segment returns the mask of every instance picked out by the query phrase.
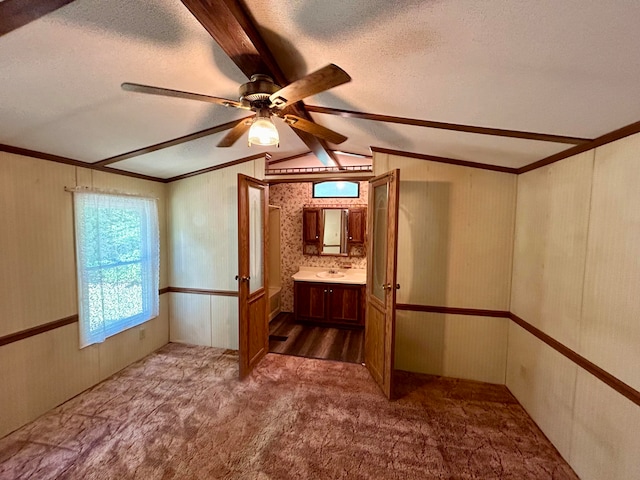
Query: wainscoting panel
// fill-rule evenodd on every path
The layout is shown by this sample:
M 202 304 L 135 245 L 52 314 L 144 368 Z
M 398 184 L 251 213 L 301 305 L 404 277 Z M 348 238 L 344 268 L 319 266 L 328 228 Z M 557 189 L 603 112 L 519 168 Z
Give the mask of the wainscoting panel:
M 169 294 L 160 295 L 160 315 L 143 324 L 124 331 L 110 338 L 99 347 L 100 359 L 99 365 L 100 371 L 100 380 L 103 380 L 125 367 L 167 344 L 169 340 Z
M 574 363 L 511 321 L 509 327 L 509 342 L 506 381 L 506 385 L 556 447 L 564 458 L 568 460 L 571 453 L 571 435 L 576 377 L 579 367 Z
M 594 151 L 588 151 L 565 160 L 518 176 L 518 187 L 511 306 L 509 310 L 572 349 L 577 349 L 582 298 L 582 288 L 587 242 Z
M 209 295 L 197 294 L 179 293 L 169 292 L 170 309 L 169 328 L 171 342 L 195 344 L 207 346 L 211 346 L 212 331 L 211 324 L 211 304 Z
M 596 149 L 592 205 L 584 288 L 583 313 L 579 353 L 635 389 L 640 391 L 640 165 L 638 154 L 640 150 L 640 133 Z
M 579 368 L 576 387 L 572 434 L 572 447 L 570 462 L 577 474 L 584 480 L 613 479 L 638 479 L 640 468 L 640 408 L 585 371 Z
M 238 297 L 228 296 L 218 296 L 210 295 L 211 309 L 211 316 L 210 320 L 211 326 L 211 343 L 213 347 L 225 348 L 238 350 L 239 320 L 239 302 Z
M 492 383 L 504 384 L 507 347 L 507 332 L 509 320 L 504 318 L 472 316 L 396 310 L 396 369 L 482 381 Z
M 0 399 L 0 437 L 12 431 L 100 381 L 99 368 L 99 348 L 96 344 L 80 350 L 79 343 L 78 324 L 74 323 L 30 338 L 0 347 L 0 377 L 2 381 Z

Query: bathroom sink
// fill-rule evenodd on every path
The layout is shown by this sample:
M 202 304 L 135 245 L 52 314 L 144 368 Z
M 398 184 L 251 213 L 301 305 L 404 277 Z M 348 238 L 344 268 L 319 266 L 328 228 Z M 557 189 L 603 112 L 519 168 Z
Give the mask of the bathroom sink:
M 345 273 L 336 271 L 334 271 L 328 270 L 330 271 L 325 271 L 317 273 L 316 276 L 320 278 L 341 278 L 345 277 Z

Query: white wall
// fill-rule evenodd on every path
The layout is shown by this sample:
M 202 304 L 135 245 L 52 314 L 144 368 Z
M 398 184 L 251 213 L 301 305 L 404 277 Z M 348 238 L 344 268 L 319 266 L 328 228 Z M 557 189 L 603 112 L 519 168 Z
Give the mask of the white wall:
M 141 180 L 0 152 L 0 217 L 2 221 L 0 232 L 0 336 L 4 336 L 77 314 L 77 305 L 72 194 L 64 191 L 64 187 L 85 186 L 149 194 L 159 199 L 160 243 L 160 288 L 167 287 L 165 199 L 165 184 Z M 160 301 L 160 316 L 143 324 L 109 338 L 103 343 L 79 349 L 78 323 L 69 325 L 0 347 L 0 377 L 2 384 L 0 395 L 0 437 L 17 428 L 167 343 L 168 339 L 168 312 L 167 295 L 162 295 Z
M 516 190 L 516 175 L 434 162 L 419 159 L 374 153 L 374 170 L 377 175 L 396 168 L 400 169 L 400 204 L 398 242 L 398 282 L 401 286 L 396 303 L 406 304 L 506 311 L 509 305 L 512 243 Z M 396 369 L 457 377 L 504 384 L 506 361 L 508 320 L 504 318 L 442 314 L 413 311 L 397 311 L 396 332 Z
M 635 389 L 640 391 L 640 303 L 637 296 L 640 291 L 640 166 L 638 159 L 640 139 L 638 134 L 519 176 L 513 270 L 511 311 L 517 315 Z M 507 385 L 582 479 L 636 479 L 640 470 L 640 408 L 517 325 L 512 324 L 509 329 Z
M 237 282 L 235 278 L 238 268 L 237 199 L 237 174 L 241 173 L 259 179 L 264 178 L 264 159 L 260 159 L 169 183 L 168 194 L 169 244 L 169 279 L 171 287 L 227 292 L 237 292 Z M 234 349 L 238 349 L 238 297 L 208 293 L 181 293 L 171 292 L 170 337 L 171 342 L 188 343 Z

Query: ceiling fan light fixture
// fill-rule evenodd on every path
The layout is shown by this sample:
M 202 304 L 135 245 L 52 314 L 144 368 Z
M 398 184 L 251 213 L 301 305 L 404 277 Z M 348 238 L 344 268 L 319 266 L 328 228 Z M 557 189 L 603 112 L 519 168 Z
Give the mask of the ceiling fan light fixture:
M 279 136 L 275 125 L 272 120 L 268 111 L 260 110 L 257 113 L 249 130 L 248 137 L 248 143 L 250 147 L 252 145 L 267 146 L 279 145 Z

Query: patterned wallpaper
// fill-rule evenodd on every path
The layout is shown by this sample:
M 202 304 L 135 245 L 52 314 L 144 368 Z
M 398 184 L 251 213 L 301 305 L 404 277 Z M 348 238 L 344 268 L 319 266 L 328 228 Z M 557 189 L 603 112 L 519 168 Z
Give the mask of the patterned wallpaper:
M 298 183 L 276 184 L 269 187 L 269 204 L 281 207 L 281 261 L 282 311 L 293 312 L 293 281 L 290 277 L 297 272 L 300 266 L 317 267 L 340 267 L 348 263 L 354 268 L 366 268 L 366 256 L 358 257 L 340 257 L 309 255 L 303 255 L 302 238 L 302 210 L 305 205 L 328 205 L 335 206 L 358 205 L 363 206 L 367 204 L 368 194 L 368 182 L 360 182 L 360 197 L 356 199 L 312 199 L 312 183 Z

